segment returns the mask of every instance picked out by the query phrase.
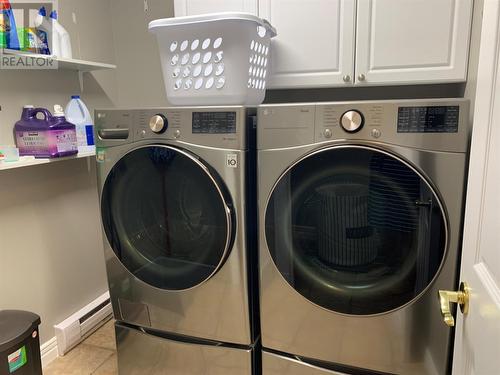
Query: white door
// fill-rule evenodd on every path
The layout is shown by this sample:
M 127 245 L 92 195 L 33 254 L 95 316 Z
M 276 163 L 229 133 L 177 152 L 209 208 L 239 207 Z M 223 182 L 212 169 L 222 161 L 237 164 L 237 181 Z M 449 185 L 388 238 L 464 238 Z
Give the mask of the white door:
M 464 235 L 461 275 L 461 281 L 468 282 L 470 289 L 470 304 L 468 314 L 457 313 L 453 374 L 458 375 L 493 375 L 500 374 L 500 197 L 499 193 L 500 179 L 500 68 L 499 61 L 500 21 L 500 2 L 496 0 L 485 0 L 478 82 L 474 115 L 474 123 Z
M 197 15 L 206 13 L 225 12 L 245 12 L 257 15 L 258 11 L 258 0 L 174 0 L 174 11 L 176 17 L 183 16 Z
M 277 30 L 278 36 L 272 40 L 272 73 L 268 87 L 273 88 L 326 87 L 352 85 L 354 68 L 355 0 L 259 0 L 259 16 L 268 20 Z
M 363 85 L 369 84 L 383 85 L 452 82 L 466 81 L 472 13 L 472 0 L 358 0 L 356 56 L 356 84 Z

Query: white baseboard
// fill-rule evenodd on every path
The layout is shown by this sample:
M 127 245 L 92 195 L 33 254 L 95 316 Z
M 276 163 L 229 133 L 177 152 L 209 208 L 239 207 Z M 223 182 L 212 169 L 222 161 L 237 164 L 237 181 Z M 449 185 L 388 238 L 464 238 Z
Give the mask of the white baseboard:
M 55 335 L 54 337 L 42 344 L 40 348 L 41 354 L 42 367 L 44 368 L 58 357 L 58 353 L 57 342 Z

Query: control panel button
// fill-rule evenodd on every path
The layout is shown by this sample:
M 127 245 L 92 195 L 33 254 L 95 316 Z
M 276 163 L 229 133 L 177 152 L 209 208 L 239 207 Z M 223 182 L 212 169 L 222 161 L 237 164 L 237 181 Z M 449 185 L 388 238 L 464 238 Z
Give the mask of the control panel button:
M 332 133 L 331 129 L 326 129 L 325 128 L 324 133 L 325 138 L 330 138 L 332 137 Z
M 371 130 L 371 135 L 372 137 L 377 139 L 378 138 L 381 136 L 381 132 L 380 130 L 375 128 Z
M 340 120 L 340 124 L 343 129 L 347 132 L 352 133 L 358 132 L 363 127 L 364 123 L 364 118 L 361 112 L 354 110 L 349 110 L 342 115 Z
M 142 130 L 140 133 L 142 138 L 144 138 L 146 135 L 146 130 Z
M 176 138 L 176 139 L 180 137 L 181 135 L 181 134 L 180 130 L 176 129 L 178 130 L 175 130 L 174 134 L 174 138 Z
M 153 116 L 150 120 L 149 125 L 150 129 L 155 133 L 160 134 L 167 130 L 168 126 L 168 122 L 167 118 L 163 115 L 162 114 L 158 114 Z
M 96 154 L 96 158 L 97 162 L 104 162 L 106 158 L 105 152 L 101 150 L 98 150 Z

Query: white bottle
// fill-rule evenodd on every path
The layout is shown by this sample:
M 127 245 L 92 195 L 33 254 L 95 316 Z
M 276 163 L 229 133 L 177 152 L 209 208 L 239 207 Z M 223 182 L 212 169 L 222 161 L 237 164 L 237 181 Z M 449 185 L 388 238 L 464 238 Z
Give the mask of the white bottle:
M 67 121 L 75 125 L 76 129 L 78 149 L 79 153 L 95 152 L 93 121 L 89 111 L 78 95 L 71 96 L 71 100 L 66 107 L 66 117 Z
M 53 10 L 50 15 L 50 19 L 52 22 L 53 32 L 54 38 L 58 39 L 58 43 L 60 50 L 60 54 L 57 56 L 68 59 L 72 59 L 72 49 L 70 36 L 66 29 L 59 23 L 57 11 Z
M 47 45 L 51 55 L 56 56 L 61 56 L 60 38 L 54 34 L 54 29 L 52 19 L 46 17 L 46 11 L 45 7 L 41 7 L 35 19 L 35 26 L 37 30 L 45 34 L 46 38 Z M 44 38 L 40 38 L 43 40 Z

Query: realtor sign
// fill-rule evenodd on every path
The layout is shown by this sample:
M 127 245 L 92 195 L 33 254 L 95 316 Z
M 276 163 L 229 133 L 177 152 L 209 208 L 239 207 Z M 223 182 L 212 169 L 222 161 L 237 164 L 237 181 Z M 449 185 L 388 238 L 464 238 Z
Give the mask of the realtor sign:
M 51 54 L 50 48 L 53 44 L 50 39 L 53 35 L 52 30 L 52 23 L 47 16 L 56 10 L 54 1 L 32 1 L 28 2 L 24 0 L 0 0 L 0 69 L 58 69 L 58 62 Z

